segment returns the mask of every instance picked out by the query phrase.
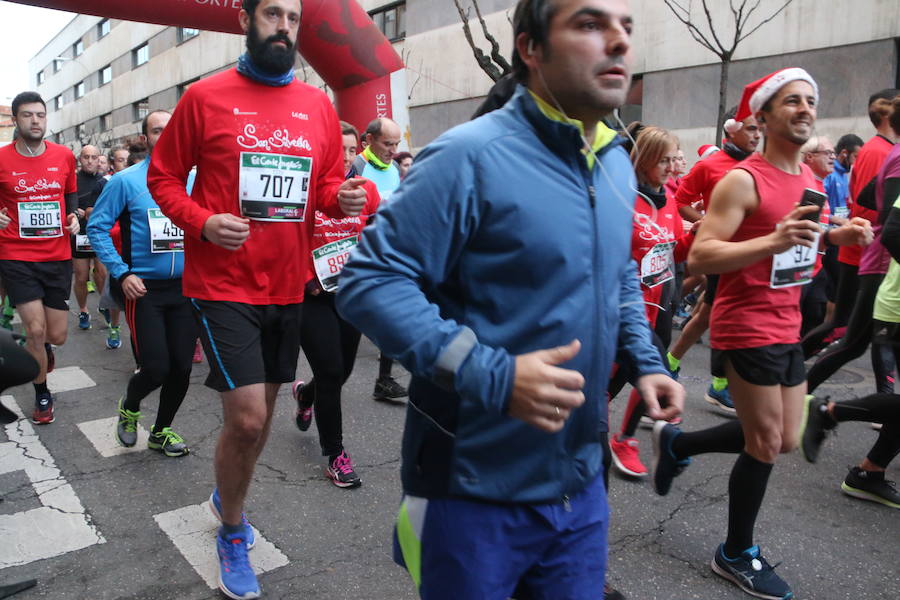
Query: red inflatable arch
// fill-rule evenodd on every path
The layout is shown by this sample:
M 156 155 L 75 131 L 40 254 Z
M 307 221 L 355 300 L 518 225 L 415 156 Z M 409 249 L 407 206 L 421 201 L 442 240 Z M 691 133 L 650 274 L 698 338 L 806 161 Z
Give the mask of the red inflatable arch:
M 387 116 L 398 122 L 403 130 L 407 132 L 409 123 L 404 66 L 400 57 L 366 12 L 353 0 L 302 0 L 302 21 L 299 50 L 300 54 L 334 91 L 339 115 L 362 130 L 375 116 Z M 118 19 L 241 34 L 238 18 L 242 0 L 155 0 L 148 2 L 113 0 L 11 0 L 19 3 Z

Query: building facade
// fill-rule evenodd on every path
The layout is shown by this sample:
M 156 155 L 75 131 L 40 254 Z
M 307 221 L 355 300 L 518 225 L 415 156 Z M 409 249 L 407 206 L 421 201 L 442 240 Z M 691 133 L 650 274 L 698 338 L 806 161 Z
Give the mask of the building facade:
M 149 108 L 172 108 L 191 82 L 233 65 L 243 48 L 242 36 L 111 20 L 79 14 L 29 62 L 33 84 L 48 102 L 50 138 L 75 148 L 88 141 L 106 148 L 138 130 L 140 120 Z M 900 86 L 900 2 L 890 0 L 793 0 L 786 9 L 741 44 L 731 66 L 727 95 L 729 104 L 736 104 L 744 84 L 780 67 L 803 66 L 819 81 L 821 92 L 818 132 L 836 138 L 851 131 L 867 139 L 873 132 L 866 116 L 867 97 L 876 90 Z M 361 4 L 396 47 L 406 63 L 410 120 L 409 143 L 419 149 L 450 127 L 468 120 L 491 86 L 493 81 L 480 69 L 463 34 L 459 13 L 453 0 L 361 0 Z M 637 119 L 674 130 L 681 140 L 687 156 L 693 158 L 696 146 L 717 141 L 714 128 L 718 103 L 719 63 L 714 55 L 694 41 L 661 0 L 631 0 L 635 23 L 636 78 L 629 105 L 622 113 L 622 121 Z M 477 0 L 487 26 L 509 59 L 512 46 L 511 15 L 516 0 Z M 718 32 L 727 31 L 731 13 L 726 2 L 711 3 Z M 470 9 L 472 32 L 476 43 L 489 50 L 474 12 Z M 766 16 L 783 3 L 779 0 L 762 0 L 757 16 Z M 298 60 L 298 76 L 317 86 L 322 82 Z M 474 0 L 458 0 L 465 10 Z

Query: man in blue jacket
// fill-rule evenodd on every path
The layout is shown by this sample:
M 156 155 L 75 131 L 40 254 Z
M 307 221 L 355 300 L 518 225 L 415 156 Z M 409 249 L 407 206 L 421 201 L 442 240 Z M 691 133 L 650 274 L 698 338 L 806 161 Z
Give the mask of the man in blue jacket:
M 141 400 L 160 387 L 160 401 L 156 421 L 150 432 L 148 447 L 171 457 L 185 456 L 189 451 L 187 443 L 170 427 L 189 387 L 194 348 L 199 332 L 189 300 L 182 295 L 181 281 L 183 269 L 183 232 L 162 213 L 148 190 L 147 175 L 150 161 L 146 159 L 113 176 L 106 185 L 94 208 L 88 229 L 92 247 L 109 272 L 114 294 L 123 298 L 139 370 L 130 378 L 125 395 L 118 401 L 116 437 L 121 446 L 131 447 L 136 444 Z M 151 152 L 171 116 L 168 111 L 153 111 L 144 118 L 142 129 Z M 118 220 L 120 224 L 122 243 L 121 252 L 117 252 L 109 232 Z M 189 179 L 188 192 L 194 180 Z
M 517 588 L 528 597 L 597 600 L 604 587 L 608 512 L 601 464 L 608 427 L 605 391 L 614 359 L 630 365 L 653 418 L 667 419 L 681 412 L 684 392 L 668 375 L 652 345 L 630 250 L 635 184 L 631 163 L 601 119 L 624 103 L 631 79 L 631 21 L 627 0 L 520 0 L 515 12 L 515 68 L 521 85 L 505 107 L 447 132 L 418 155 L 417 164 L 369 229 L 343 273 L 337 303 L 340 312 L 388 354 L 397 358 L 413 374 L 402 449 L 402 481 L 405 494 L 395 531 L 395 559 L 409 570 L 422 598 L 506 599 Z

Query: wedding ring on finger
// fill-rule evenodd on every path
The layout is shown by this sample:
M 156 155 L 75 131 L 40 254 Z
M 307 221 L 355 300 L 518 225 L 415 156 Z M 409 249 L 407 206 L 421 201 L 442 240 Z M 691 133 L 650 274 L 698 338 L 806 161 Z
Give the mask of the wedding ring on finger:
M 556 412 L 556 413 L 559 417 L 561 414 L 560 410 L 558 406 L 555 406 Z

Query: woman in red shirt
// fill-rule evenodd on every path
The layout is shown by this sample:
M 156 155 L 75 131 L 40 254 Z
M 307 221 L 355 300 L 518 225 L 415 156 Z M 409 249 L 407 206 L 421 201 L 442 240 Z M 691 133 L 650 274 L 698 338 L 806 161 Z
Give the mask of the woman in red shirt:
M 637 264 L 637 275 L 640 280 L 649 324 L 654 333 L 654 341 L 666 365 L 665 354 L 671 339 L 673 310 L 671 310 L 675 292 L 675 264 L 685 261 L 693 234 L 684 232 L 675 200 L 667 194 L 666 182 L 676 174 L 678 166 L 678 139 L 667 130 L 649 125 L 641 130 L 631 154 L 638 182 L 632 237 L 632 257 Z M 632 390 L 622 424 L 621 431 L 610 438 L 611 454 L 616 468 L 625 475 L 636 477 L 646 477 L 647 469 L 640 461 L 637 441 L 633 436 L 644 410 L 643 401 L 638 393 Z M 619 369 L 609 385 L 610 397 L 615 396 L 624 384 L 626 377 L 623 369 Z

